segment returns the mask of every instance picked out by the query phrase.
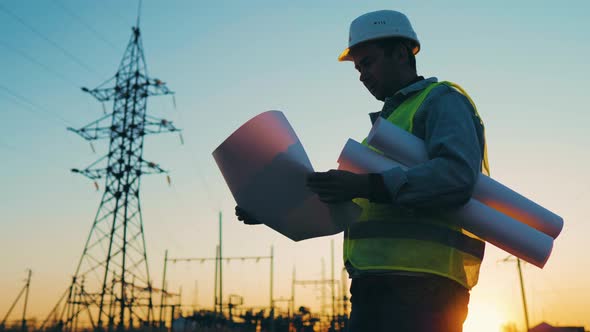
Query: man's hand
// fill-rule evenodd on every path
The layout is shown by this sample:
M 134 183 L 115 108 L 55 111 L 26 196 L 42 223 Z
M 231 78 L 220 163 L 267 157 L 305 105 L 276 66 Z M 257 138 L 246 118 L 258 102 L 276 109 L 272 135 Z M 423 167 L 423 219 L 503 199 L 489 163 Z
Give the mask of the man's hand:
M 319 195 L 320 201 L 327 203 L 334 203 L 338 202 L 349 201 L 354 198 L 368 198 L 370 189 L 369 174 L 356 174 L 351 172 L 339 170 L 331 170 L 327 172 L 315 172 L 307 176 L 307 185 L 309 189 Z
M 245 211 L 238 206 L 236 206 L 235 209 L 235 213 L 238 219 L 239 220 L 244 222 L 244 224 L 251 225 L 255 225 L 262 224 L 262 223 L 252 217 Z

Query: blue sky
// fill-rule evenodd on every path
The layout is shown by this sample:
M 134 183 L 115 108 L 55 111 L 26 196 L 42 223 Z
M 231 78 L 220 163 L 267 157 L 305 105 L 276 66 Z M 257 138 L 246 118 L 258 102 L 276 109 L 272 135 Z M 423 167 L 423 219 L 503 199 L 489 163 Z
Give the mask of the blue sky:
M 564 217 L 566 225 L 544 270 L 526 266 L 525 271 L 532 321 L 590 326 L 586 309 L 590 306 L 587 276 L 590 271 L 590 261 L 582 253 L 590 227 L 586 222 L 590 185 L 587 124 L 590 119 L 585 93 L 590 75 L 590 25 L 587 21 L 589 2 L 501 1 L 475 4 L 471 1 L 378 1 L 364 2 L 342 1 L 251 1 L 245 2 L 143 1 L 141 27 L 149 74 L 166 82 L 176 93 L 177 109 L 168 96 L 148 100 L 148 113 L 171 120 L 183 130 L 184 146 L 176 135 L 146 137 L 144 156 L 171 171 L 172 187 L 160 176 L 143 177 L 142 204 L 150 269 L 157 284 L 160 280 L 164 250 L 169 249 L 172 256 L 214 256 L 218 210 L 224 211 L 225 254 L 267 255 L 272 243 L 276 254 L 275 295 L 289 297 L 291 270 L 295 264 L 300 278 L 320 278 L 322 257 L 330 267 L 330 238 L 294 243 L 263 227 L 246 227 L 232 219 L 234 202 L 210 154 L 236 128 L 254 115 L 274 108 L 285 112 L 318 171 L 334 168 L 340 150 L 348 138 L 362 139 L 370 129 L 367 114 L 381 107 L 361 85 L 351 63 L 337 63 L 336 58 L 347 43 L 349 22 L 360 14 L 377 9 L 396 9 L 407 13 L 423 45 L 417 59 L 419 74 L 450 80 L 463 86 L 475 101 L 486 124 L 493 177 Z M 29 1 L 1 0 L 0 7 L 0 152 L 2 156 L 0 202 L 0 243 L 2 272 L 0 276 L 0 313 L 4 313 L 19 290 L 26 268 L 34 269 L 30 311 L 43 318 L 65 288 L 79 258 L 101 197 L 90 181 L 70 173 L 70 168 L 83 168 L 108 151 L 105 143 L 95 143 L 96 155 L 85 141 L 64 129 L 68 126 L 81 127 L 102 115 L 101 105 L 78 88 L 97 86 L 115 73 L 137 16 L 137 1 Z M 495 307 L 501 319 L 522 322 L 515 266 L 496 262 L 507 255 L 489 245 L 480 283 L 472 295 L 472 308 Z M 200 305 L 211 301 L 213 266 L 172 267 L 170 281 L 184 287 L 190 305 L 197 278 Z M 265 305 L 267 294 L 248 293 L 245 289 L 268 275 L 258 273 L 262 266 L 230 263 L 225 287 L 244 294 L 248 303 Z M 302 303 L 316 301 L 317 290 L 301 289 Z M 340 255 L 340 236 L 334 236 L 337 259 Z

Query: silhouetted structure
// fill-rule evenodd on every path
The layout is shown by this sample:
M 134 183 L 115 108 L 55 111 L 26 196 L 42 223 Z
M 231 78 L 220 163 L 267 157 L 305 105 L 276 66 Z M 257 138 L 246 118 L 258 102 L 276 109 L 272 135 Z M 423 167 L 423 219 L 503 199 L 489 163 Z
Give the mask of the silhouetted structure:
M 552 326 L 547 323 L 544 322 L 540 324 L 530 329 L 529 328 L 529 332 L 585 332 L 585 331 L 584 327 L 556 327 Z
M 171 325 L 171 332 L 278 332 L 326 332 L 347 331 L 348 315 L 339 315 L 332 321 L 325 320 L 321 326 L 321 315 L 312 312 L 308 307 L 300 306 L 294 313 L 276 312 L 272 313 L 268 308 L 252 309 L 254 308 L 240 308 L 240 306 L 235 306 L 232 310 L 233 315 L 229 317 L 217 311 L 203 310 L 195 311 L 191 314 L 187 314 L 175 317 Z
M 27 309 L 30 286 L 32 272 L 29 268 L 27 271 L 27 279 L 25 280 L 25 284 L 11 305 L 6 314 L 0 323 L 0 331 L 4 331 L 6 327 L 6 322 L 12 311 L 16 305 L 19 301 L 22 295 L 24 294 L 24 300 L 23 307 L 21 324 L 20 331 L 25 332 L 27 331 L 27 326 L 26 313 Z
M 52 324 L 65 331 L 77 331 L 80 327 L 90 325 L 94 329 L 120 329 L 151 325 L 154 318 L 152 297 L 153 289 L 148 266 L 140 202 L 140 181 L 142 174 L 167 173 L 158 165 L 143 158 L 144 136 L 151 134 L 180 131 L 169 121 L 152 117 L 146 114 L 148 96 L 172 94 L 163 82 L 148 76 L 141 39 L 139 23 L 133 32 L 116 75 L 95 89 L 81 88 L 101 102 L 113 101 L 113 112 L 79 129 L 67 128 L 87 140 L 109 139 L 109 152 L 84 170 L 72 169 L 73 173 L 79 173 L 95 181 L 104 178 L 105 188 L 100 205 L 70 287 L 48 317 Z M 105 160 L 107 167 L 95 168 Z M 103 86 L 114 81 L 114 87 Z

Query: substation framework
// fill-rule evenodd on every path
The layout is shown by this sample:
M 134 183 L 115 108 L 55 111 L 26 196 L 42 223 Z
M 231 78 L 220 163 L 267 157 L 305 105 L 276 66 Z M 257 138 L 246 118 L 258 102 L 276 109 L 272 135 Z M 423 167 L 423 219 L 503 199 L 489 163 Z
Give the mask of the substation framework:
M 165 328 L 167 320 L 167 316 L 170 317 L 170 327 L 174 316 L 174 310 L 178 305 L 166 303 L 168 298 L 177 295 L 169 291 L 166 283 L 167 279 L 167 268 L 168 262 L 175 263 L 186 263 L 215 261 L 214 288 L 214 312 L 222 316 L 224 315 L 223 288 L 223 261 L 228 263 L 233 260 L 246 261 L 253 261 L 268 260 L 270 271 L 269 295 L 270 313 L 271 318 L 274 318 L 275 303 L 274 294 L 274 247 L 271 246 L 269 256 L 237 256 L 223 257 L 222 214 L 223 213 L 219 212 L 219 232 L 218 243 L 216 247 L 216 253 L 215 257 L 180 257 L 176 258 L 168 256 L 168 250 L 165 251 L 163 268 L 162 285 L 159 313 L 159 326 Z M 231 309 L 233 306 L 231 299 L 234 295 L 230 294 L 228 302 L 226 306 L 231 317 Z M 168 316 L 167 309 L 171 309 Z
M 168 251 L 166 250 L 164 262 L 163 283 L 163 287 L 162 298 L 160 302 L 160 323 L 162 327 L 166 327 L 167 316 L 172 318 L 174 315 L 173 311 L 166 315 L 166 309 L 175 307 L 178 305 L 168 305 L 166 299 L 166 295 L 171 294 L 165 285 L 166 281 L 166 277 L 167 263 L 185 263 L 215 261 L 215 274 L 214 278 L 215 282 L 214 293 L 214 312 L 224 316 L 224 308 L 231 310 L 233 305 L 231 298 L 239 295 L 231 294 L 228 295 L 229 300 L 224 305 L 223 298 L 223 290 L 222 267 L 223 260 L 227 263 L 231 261 L 252 261 L 269 260 L 270 268 L 270 292 L 269 299 L 271 318 L 273 318 L 275 302 L 273 298 L 274 280 L 274 250 L 271 245 L 270 256 L 238 256 L 224 257 L 220 256 L 219 244 L 216 248 L 216 257 L 192 257 L 176 258 L 168 257 Z
M 296 286 L 310 286 L 321 287 L 321 296 L 320 315 L 324 318 L 326 317 L 325 310 L 326 306 L 331 306 L 331 311 L 330 320 L 331 324 L 335 324 L 337 316 L 348 315 L 348 300 L 347 292 L 348 292 L 346 280 L 348 279 L 345 268 L 342 268 L 340 282 L 335 277 L 334 252 L 334 240 L 331 241 L 331 278 L 327 279 L 325 275 L 325 265 L 322 259 L 321 279 L 297 279 L 295 266 L 293 268 L 292 275 L 291 294 L 291 298 L 286 300 L 290 306 L 290 312 L 296 313 L 295 300 Z M 330 294 L 331 304 L 326 303 L 326 295 L 325 286 L 329 286 L 331 295 Z M 333 330 L 341 330 L 333 325 L 329 328 Z M 336 287 L 340 288 L 340 296 L 337 296 Z M 322 325 L 324 321 L 320 320 L 320 324 Z M 321 331 L 322 326 L 320 326 Z

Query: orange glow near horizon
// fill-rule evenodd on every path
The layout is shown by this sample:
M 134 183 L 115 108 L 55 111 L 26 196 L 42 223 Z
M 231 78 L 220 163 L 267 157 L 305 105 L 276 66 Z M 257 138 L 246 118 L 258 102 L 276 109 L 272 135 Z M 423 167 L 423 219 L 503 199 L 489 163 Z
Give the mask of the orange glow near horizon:
M 506 320 L 502 316 L 497 308 L 489 304 L 479 302 L 477 303 L 470 303 L 468 316 L 464 324 L 463 332 L 500 332 L 503 324 Z

